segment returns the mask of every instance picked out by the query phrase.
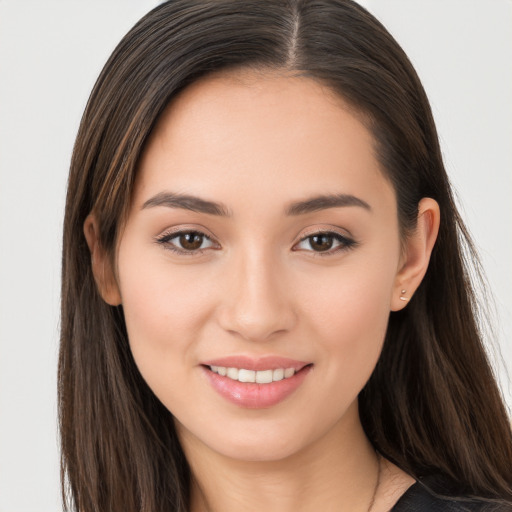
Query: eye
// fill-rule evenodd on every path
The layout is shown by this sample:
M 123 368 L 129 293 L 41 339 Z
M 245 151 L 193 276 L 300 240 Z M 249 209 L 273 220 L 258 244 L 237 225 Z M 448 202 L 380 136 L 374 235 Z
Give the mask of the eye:
M 299 243 L 294 246 L 294 250 L 301 250 L 312 251 L 318 253 L 325 253 L 322 255 L 329 255 L 355 246 L 357 242 L 336 232 L 330 232 L 326 231 L 324 232 L 317 232 L 302 239 Z
M 190 230 L 188 231 L 177 231 L 179 232 L 166 233 L 156 238 L 157 243 L 163 245 L 168 250 L 181 254 L 189 255 L 202 253 L 206 249 L 219 247 L 207 235 L 199 231 Z

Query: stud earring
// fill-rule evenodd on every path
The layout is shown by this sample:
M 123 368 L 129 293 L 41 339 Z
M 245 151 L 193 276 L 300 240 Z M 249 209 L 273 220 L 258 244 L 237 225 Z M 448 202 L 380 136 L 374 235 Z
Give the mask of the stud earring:
M 409 299 L 403 295 L 407 292 L 405 291 L 407 290 L 403 289 L 401 291 L 401 296 L 399 297 L 401 301 L 408 301 Z

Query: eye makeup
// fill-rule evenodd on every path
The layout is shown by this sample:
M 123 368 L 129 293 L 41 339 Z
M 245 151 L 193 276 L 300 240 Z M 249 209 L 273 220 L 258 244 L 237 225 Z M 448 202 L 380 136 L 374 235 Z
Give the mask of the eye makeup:
M 202 254 L 208 250 L 218 250 L 221 248 L 220 244 L 207 234 L 197 229 L 182 229 L 174 231 L 165 232 L 155 238 L 156 243 L 162 246 L 164 249 L 169 250 L 179 255 L 190 256 Z M 356 241 L 335 231 L 323 229 L 313 232 L 301 238 L 299 242 L 292 247 L 292 251 L 299 251 L 310 252 L 320 256 L 330 256 L 353 248 L 358 245 Z
M 335 231 L 322 230 L 306 235 L 308 236 L 302 238 L 299 243 L 294 246 L 292 250 L 297 251 L 309 249 L 300 246 L 306 242 L 315 254 L 315 255 L 324 256 L 332 255 L 353 248 L 357 245 L 356 241 Z
M 220 249 L 220 245 L 212 240 L 213 239 L 201 231 L 200 230 L 185 229 L 164 233 L 155 238 L 156 243 L 162 246 L 165 250 L 169 250 L 177 254 L 187 256 L 202 254 L 208 249 L 212 249 L 216 250 Z

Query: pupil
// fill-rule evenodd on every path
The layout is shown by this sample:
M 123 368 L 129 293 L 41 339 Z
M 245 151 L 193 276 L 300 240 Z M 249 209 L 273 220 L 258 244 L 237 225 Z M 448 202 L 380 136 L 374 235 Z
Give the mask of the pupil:
M 332 235 L 324 234 L 314 235 L 311 240 L 311 245 L 314 250 L 319 251 L 324 251 L 328 250 L 332 247 L 333 243 Z
M 181 235 L 179 240 L 181 245 L 184 249 L 191 250 L 199 249 L 202 244 L 203 238 L 201 234 L 193 232 L 187 233 Z

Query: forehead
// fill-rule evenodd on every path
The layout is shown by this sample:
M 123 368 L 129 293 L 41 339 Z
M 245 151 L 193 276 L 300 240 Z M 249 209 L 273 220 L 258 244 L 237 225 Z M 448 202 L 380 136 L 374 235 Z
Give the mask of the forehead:
M 283 194 L 300 197 L 307 193 L 331 193 L 336 182 L 342 193 L 361 193 L 363 188 L 375 192 L 390 185 L 384 177 L 374 153 L 374 139 L 355 111 L 329 88 L 311 78 L 259 71 L 238 71 L 206 77 L 188 87 L 177 96 L 163 113 L 151 135 L 140 162 L 134 200 L 140 204 L 148 195 L 160 192 L 162 188 L 172 187 L 174 191 L 219 197 L 225 194 L 230 197 L 245 192 L 261 193 L 269 200 L 283 198 Z

